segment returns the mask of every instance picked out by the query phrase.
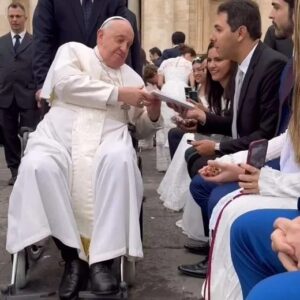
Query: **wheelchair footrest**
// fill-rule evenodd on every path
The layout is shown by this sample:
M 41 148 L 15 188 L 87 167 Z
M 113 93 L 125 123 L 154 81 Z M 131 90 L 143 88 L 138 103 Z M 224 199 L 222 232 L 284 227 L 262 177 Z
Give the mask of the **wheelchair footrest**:
M 13 285 L 9 285 L 6 289 L 1 291 L 4 297 L 0 299 L 9 300 L 26 300 L 31 299 L 29 300 L 42 299 L 57 299 L 57 292 L 55 291 L 38 293 L 22 294 L 17 294 L 16 291 L 15 287 Z
M 128 300 L 127 285 L 125 282 L 121 282 L 120 285 L 120 289 L 118 293 L 114 294 L 103 295 L 99 295 L 95 294 L 90 291 L 83 291 L 79 292 L 79 297 L 77 298 L 83 300 L 87 299 L 91 299 L 108 300 L 114 300 L 121 299 Z

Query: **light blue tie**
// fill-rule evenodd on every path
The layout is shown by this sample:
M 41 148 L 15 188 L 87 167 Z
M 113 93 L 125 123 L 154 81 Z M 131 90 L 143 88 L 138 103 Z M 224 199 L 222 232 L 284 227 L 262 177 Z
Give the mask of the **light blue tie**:
M 239 67 L 235 78 L 235 90 L 233 104 L 233 110 L 232 129 L 232 137 L 234 138 L 238 138 L 237 127 L 237 122 L 238 106 L 240 98 L 242 84 L 243 82 L 244 74 L 243 72 Z

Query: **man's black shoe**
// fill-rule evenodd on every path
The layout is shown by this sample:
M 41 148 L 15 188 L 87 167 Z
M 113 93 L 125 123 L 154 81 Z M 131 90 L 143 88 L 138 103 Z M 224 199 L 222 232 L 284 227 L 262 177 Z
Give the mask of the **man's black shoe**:
M 79 259 L 74 259 L 66 262 L 64 271 L 62 279 L 59 288 L 59 295 L 60 299 L 66 300 L 70 300 L 77 299 L 78 292 L 85 289 L 88 281 L 89 271 L 89 267 L 87 263 Z
M 178 266 L 178 270 L 182 273 L 186 275 L 201 278 L 206 278 L 206 276 L 208 268 L 208 257 L 205 258 L 205 259 L 196 264 L 192 265 L 184 265 Z
M 118 282 L 115 276 L 113 275 L 111 267 L 113 260 L 108 260 L 110 261 L 105 261 L 92 264 L 90 267 L 90 273 L 91 289 L 92 293 L 99 294 L 99 295 L 114 294 L 118 292 L 119 290 Z
M 209 242 L 207 241 L 199 240 L 187 239 L 187 240 L 184 245 L 185 248 L 192 253 L 198 254 L 201 255 L 208 255 L 209 253 Z

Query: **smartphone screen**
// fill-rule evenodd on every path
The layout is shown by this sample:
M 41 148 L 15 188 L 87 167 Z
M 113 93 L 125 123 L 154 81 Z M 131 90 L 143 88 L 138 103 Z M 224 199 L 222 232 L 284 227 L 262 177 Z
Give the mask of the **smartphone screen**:
M 262 139 L 260 140 L 254 141 L 250 143 L 248 153 L 247 160 L 247 164 L 259 169 L 263 167 L 265 163 L 266 156 L 268 144 L 268 140 L 264 139 Z

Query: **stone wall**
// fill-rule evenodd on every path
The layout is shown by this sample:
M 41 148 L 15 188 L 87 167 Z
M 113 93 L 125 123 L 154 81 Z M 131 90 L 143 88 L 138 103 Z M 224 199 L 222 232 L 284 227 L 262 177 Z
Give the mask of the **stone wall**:
M 142 34 L 142 44 L 147 53 L 150 48 L 156 46 L 163 50 L 163 49 L 171 47 L 171 42 L 170 37 L 173 32 L 179 30 L 186 33 L 186 43 L 194 47 L 197 52 L 201 53 L 205 52 L 209 42 L 209 39 L 213 26 L 214 19 L 218 5 L 223 1 L 221 0 L 150 0 L 142 0 L 141 3 Z M 268 17 L 271 7 L 271 0 L 256 0 L 260 7 L 262 18 L 263 35 L 271 22 Z
M 209 38 L 212 28 L 215 14 L 217 7 L 222 0 L 133 0 L 129 0 L 129 6 L 137 15 L 138 22 L 140 20 L 142 46 L 145 50 L 147 54 L 149 49 L 154 46 L 158 46 L 162 50 L 171 46 L 171 34 L 175 31 L 182 31 L 186 33 L 186 42 L 195 48 L 198 53 L 202 53 L 206 51 L 207 46 L 209 42 Z M 0 0 L 0 35 L 6 34 L 9 30 L 9 24 L 6 16 L 7 12 L 7 7 L 12 0 Z M 260 6 L 261 10 L 263 25 L 263 33 L 271 23 L 268 17 L 269 12 L 271 8 L 271 0 L 256 0 Z M 32 15 L 35 7 L 38 0 L 20 0 L 24 5 L 28 15 L 27 28 L 29 32 L 32 32 Z

